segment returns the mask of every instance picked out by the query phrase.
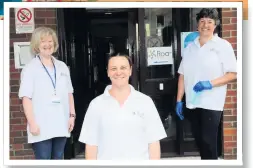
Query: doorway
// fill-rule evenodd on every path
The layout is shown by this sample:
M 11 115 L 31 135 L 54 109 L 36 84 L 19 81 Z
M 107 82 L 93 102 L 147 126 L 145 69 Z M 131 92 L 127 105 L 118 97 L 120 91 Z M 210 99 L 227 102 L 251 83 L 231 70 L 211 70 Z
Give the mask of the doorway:
M 179 9 L 116 9 L 84 9 L 79 8 L 73 9 L 69 8 L 57 9 L 58 31 L 60 46 L 58 58 L 63 61 L 69 66 L 74 90 L 74 94 L 76 113 L 76 124 L 71 136 L 67 143 L 65 151 L 65 158 L 70 159 L 84 153 L 85 145 L 78 141 L 82 125 L 86 110 L 91 100 L 97 96 L 103 93 L 105 88 L 110 82 L 106 72 L 106 67 L 109 54 L 113 52 L 124 52 L 128 53 L 133 63 L 133 70 L 130 82 L 134 88 L 146 94 L 152 98 L 156 106 L 167 133 L 167 138 L 161 140 L 161 147 L 162 157 L 170 157 L 187 155 L 186 150 L 192 152 L 188 155 L 198 155 L 194 140 L 191 136 L 191 131 L 183 129 L 183 124 L 176 116 L 174 111 L 177 87 L 177 75 L 176 71 L 180 60 L 180 32 L 188 27 L 181 27 L 181 24 L 188 24 L 180 19 L 180 15 L 188 15 L 187 11 Z M 170 51 L 172 60 L 167 63 L 158 65 L 150 64 L 148 59 L 150 54 L 150 50 L 162 52 L 163 51 Z M 185 134 L 192 139 L 185 140 Z

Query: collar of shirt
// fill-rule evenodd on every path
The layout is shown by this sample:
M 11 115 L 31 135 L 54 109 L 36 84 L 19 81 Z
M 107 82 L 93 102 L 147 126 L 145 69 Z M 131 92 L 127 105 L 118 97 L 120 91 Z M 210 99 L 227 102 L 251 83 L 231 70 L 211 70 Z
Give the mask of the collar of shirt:
M 105 98 L 106 97 L 111 97 L 110 93 L 109 92 L 109 91 L 112 87 L 112 85 L 110 85 L 106 86 L 106 87 L 103 94 Z M 129 84 L 131 91 L 129 97 L 132 97 L 136 95 L 136 93 L 135 95 L 136 91 L 133 86 Z
M 218 38 L 219 38 L 217 34 L 212 35 L 214 36 L 207 42 L 211 41 L 214 42 L 217 42 Z M 199 48 L 200 46 L 199 39 L 199 35 L 194 41 L 194 44 L 198 46 Z
M 60 67 L 60 61 L 58 61 L 55 57 L 51 56 L 51 57 L 53 60 L 54 66 L 55 64 L 56 72 L 56 78 L 58 79 L 61 75 L 62 72 L 60 71 L 62 71 Z M 35 56 L 38 64 L 40 66 L 43 68 L 44 68 L 41 62 L 38 57 L 39 55 L 38 54 Z

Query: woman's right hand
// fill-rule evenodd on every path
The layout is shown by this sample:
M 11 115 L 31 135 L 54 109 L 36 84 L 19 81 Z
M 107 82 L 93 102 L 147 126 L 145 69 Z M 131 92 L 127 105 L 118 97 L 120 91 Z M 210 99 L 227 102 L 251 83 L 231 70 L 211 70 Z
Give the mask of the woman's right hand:
M 38 136 L 40 133 L 40 129 L 38 125 L 36 124 L 31 124 L 33 125 L 29 125 L 29 129 L 30 133 L 34 136 Z
M 176 105 L 176 113 L 180 119 L 181 120 L 185 119 L 184 118 L 183 111 L 183 102 L 179 101 L 181 102 L 177 102 Z

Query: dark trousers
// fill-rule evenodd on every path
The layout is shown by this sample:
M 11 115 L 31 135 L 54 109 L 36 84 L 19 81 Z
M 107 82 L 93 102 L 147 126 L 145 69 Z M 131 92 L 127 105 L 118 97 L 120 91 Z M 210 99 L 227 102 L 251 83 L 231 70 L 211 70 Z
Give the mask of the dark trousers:
M 35 156 L 36 159 L 49 159 L 63 159 L 64 155 L 64 150 L 67 138 L 65 137 L 57 137 L 55 138 L 54 138 L 38 142 L 32 144 L 32 146 Z
M 218 159 L 218 153 L 217 151 L 218 147 L 217 143 L 218 139 L 218 130 L 221 118 L 222 112 L 223 111 L 217 111 L 198 108 L 197 109 L 189 110 L 189 114 L 188 112 L 190 122 L 191 122 L 193 134 L 200 152 L 201 160 L 210 159 L 214 160 Z

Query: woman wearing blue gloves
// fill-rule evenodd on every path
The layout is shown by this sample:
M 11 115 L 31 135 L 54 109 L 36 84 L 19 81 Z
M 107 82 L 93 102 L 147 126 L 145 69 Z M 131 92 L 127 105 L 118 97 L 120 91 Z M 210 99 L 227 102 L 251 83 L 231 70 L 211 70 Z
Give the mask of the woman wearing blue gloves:
M 193 133 L 198 147 L 199 147 L 201 159 L 218 159 L 217 148 L 217 143 L 218 129 L 225 102 L 227 85 L 230 82 L 236 80 L 237 76 L 236 69 L 236 58 L 232 47 L 230 43 L 214 34 L 216 27 L 219 23 L 218 13 L 216 9 L 205 8 L 198 13 L 196 18 L 198 25 L 199 36 L 191 43 L 186 47 L 182 55 L 182 60 L 178 72 L 180 74 L 178 84 L 178 89 L 176 109 L 176 113 L 181 120 L 184 120 L 183 109 L 183 104 L 182 99 L 185 92 L 186 98 L 186 107 L 189 111 L 191 116 L 191 121 Z

